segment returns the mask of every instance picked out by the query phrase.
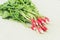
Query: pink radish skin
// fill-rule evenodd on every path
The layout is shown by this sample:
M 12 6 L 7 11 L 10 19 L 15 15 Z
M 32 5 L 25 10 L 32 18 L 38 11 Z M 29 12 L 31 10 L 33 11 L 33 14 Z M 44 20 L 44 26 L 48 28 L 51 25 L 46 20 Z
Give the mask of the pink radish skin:
M 45 21 L 46 20 L 49 22 L 50 21 L 49 18 L 45 17 Z
M 43 26 L 41 27 L 43 31 L 47 31 L 48 30 L 47 27 Z
M 38 28 L 37 29 L 39 33 L 44 33 L 44 31 L 40 28 L 42 27 Z

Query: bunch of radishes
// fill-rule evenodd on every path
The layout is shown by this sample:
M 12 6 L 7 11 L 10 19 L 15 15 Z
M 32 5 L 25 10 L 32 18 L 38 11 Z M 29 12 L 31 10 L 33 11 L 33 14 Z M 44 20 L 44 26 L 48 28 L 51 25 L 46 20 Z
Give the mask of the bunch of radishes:
M 3 19 L 12 19 L 12 20 L 15 20 L 24 23 L 25 25 L 28 24 L 28 23 L 31 24 L 32 26 L 30 27 L 32 30 L 35 30 L 39 32 L 42 33 L 43 31 L 46 32 L 48 30 L 47 27 L 45 26 L 49 22 L 49 18 L 46 17 L 41 15 L 37 9 L 36 7 L 35 4 L 33 4 L 33 2 L 31 2 L 31 0 L 9 0 L 5 3 L 4 4 L 0 5 L 0 16 L 2 16 Z M 29 27 L 29 26 L 28 27 Z

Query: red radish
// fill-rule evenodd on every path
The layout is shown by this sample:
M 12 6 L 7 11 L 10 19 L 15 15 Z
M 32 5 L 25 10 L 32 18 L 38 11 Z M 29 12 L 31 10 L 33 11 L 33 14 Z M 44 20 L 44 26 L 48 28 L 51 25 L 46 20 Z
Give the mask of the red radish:
M 44 24 L 46 23 L 42 23 L 46 21 L 44 20 L 43 22 L 42 18 L 39 18 L 37 21 L 40 26 L 42 26 Z
M 31 29 L 34 30 L 36 29 L 36 21 L 33 19 L 31 19 L 32 25 Z
M 45 17 L 45 21 L 46 20 L 49 22 L 50 21 L 49 18 Z
M 37 27 L 37 31 L 40 33 L 44 33 L 44 32 L 41 28 L 40 26 L 38 29 Z
M 31 27 L 32 30 L 36 30 L 36 28 L 35 27 Z
M 47 23 L 46 19 L 44 18 L 38 18 L 38 21 L 45 24 L 46 23 Z
M 42 23 L 41 22 L 37 20 L 39 26 L 40 25 L 41 27 Z
M 41 18 L 43 19 L 41 20 L 45 23 L 46 23 L 46 19 Z
M 43 31 L 47 31 L 47 27 L 43 26 L 41 27 Z
M 42 24 L 42 19 L 40 18 L 36 19 Z

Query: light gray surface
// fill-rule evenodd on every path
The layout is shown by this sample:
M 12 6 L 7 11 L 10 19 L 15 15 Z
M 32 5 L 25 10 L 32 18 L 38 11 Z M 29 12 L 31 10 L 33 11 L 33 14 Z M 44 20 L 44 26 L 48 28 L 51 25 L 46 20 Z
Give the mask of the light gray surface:
M 48 30 L 49 28 L 48 32 L 47 32 L 43 34 L 39 34 L 36 32 L 35 32 L 30 29 L 26 28 L 21 24 L 16 22 L 7 20 L 2 20 L 4 19 L 0 18 L 0 40 L 60 40 L 60 0 L 32 0 L 36 5 L 38 9 L 39 9 L 41 14 L 48 16 L 51 20 L 50 24 L 48 26 Z M 3 1 L 5 0 L 0 0 L 0 3 Z

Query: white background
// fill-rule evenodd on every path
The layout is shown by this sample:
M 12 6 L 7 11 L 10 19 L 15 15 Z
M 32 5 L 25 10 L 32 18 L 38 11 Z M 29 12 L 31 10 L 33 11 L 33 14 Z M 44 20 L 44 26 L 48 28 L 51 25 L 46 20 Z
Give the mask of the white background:
M 49 25 L 48 26 L 48 30 L 49 28 L 48 32 L 44 33 L 45 34 L 40 34 L 36 32 L 31 30 L 31 29 L 26 28 L 21 24 L 17 22 L 8 20 L 5 20 L 0 17 L 0 40 L 60 40 L 60 0 L 32 0 L 33 2 L 37 7 L 41 14 L 42 14 L 50 18 L 51 21 Z M 0 4 L 1 4 L 6 1 L 4 0 L 0 0 Z

